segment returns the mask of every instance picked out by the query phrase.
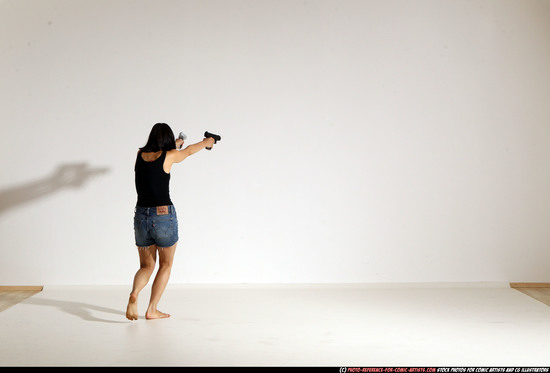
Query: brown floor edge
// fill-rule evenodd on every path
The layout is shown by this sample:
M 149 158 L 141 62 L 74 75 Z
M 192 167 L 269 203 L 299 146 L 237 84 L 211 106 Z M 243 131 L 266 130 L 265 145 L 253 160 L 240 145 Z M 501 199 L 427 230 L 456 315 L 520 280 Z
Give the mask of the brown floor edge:
M 43 286 L 0 286 L 0 291 L 41 291 L 43 290 Z
M 550 288 L 550 283 L 529 283 L 515 282 L 511 282 L 510 285 L 511 288 Z

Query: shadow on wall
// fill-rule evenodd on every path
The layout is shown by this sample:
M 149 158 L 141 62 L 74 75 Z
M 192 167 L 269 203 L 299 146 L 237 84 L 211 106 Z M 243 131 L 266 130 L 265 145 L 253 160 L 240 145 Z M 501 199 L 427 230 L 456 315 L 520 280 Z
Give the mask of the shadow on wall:
M 47 196 L 64 189 L 73 188 L 81 188 L 88 181 L 92 178 L 109 172 L 108 168 L 90 168 L 86 162 L 81 163 L 62 164 L 48 177 L 10 188 L 4 190 L 0 190 L 0 214 L 19 206 L 29 203 Z

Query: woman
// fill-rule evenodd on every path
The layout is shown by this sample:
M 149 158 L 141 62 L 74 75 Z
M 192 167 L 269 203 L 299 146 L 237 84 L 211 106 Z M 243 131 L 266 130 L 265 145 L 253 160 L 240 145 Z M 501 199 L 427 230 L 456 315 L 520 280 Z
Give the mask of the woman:
M 166 123 L 158 123 L 153 126 L 146 145 L 139 150 L 135 165 L 135 180 L 137 195 L 137 202 L 135 210 L 134 223 L 135 238 L 139 253 L 140 267 L 135 276 L 127 308 L 126 317 L 130 320 L 138 320 L 137 302 L 139 293 L 147 284 L 155 268 L 157 253 L 159 257 L 159 268 L 152 286 L 150 302 L 145 315 L 146 319 L 155 319 L 171 317 L 170 315 L 159 311 L 157 306 L 168 282 L 178 239 L 178 224 L 176 211 L 171 201 L 169 191 L 170 172 L 173 164 L 178 163 L 206 147 L 211 148 L 216 140 L 207 137 L 201 142 L 189 146 L 182 150 L 183 140 L 176 139 L 172 130 Z

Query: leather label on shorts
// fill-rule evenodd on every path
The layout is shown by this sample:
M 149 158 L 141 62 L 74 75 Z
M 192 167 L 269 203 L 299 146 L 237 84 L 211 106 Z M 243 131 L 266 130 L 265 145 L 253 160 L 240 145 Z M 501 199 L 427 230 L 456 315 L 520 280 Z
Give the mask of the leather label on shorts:
M 168 206 L 158 206 L 156 207 L 157 215 L 167 215 L 169 213 Z

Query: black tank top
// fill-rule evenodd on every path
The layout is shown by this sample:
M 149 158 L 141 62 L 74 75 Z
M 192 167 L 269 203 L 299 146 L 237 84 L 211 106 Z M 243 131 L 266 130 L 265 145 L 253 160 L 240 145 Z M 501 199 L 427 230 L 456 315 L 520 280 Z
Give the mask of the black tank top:
M 170 174 L 165 172 L 163 168 L 164 161 L 167 153 L 163 151 L 160 157 L 154 161 L 150 162 L 145 161 L 142 157 L 142 151 L 138 152 L 135 167 L 135 182 L 137 194 L 137 206 L 142 207 L 151 207 L 167 205 L 172 205 L 170 197 L 169 188 Z

